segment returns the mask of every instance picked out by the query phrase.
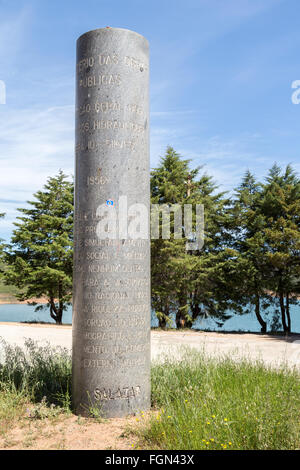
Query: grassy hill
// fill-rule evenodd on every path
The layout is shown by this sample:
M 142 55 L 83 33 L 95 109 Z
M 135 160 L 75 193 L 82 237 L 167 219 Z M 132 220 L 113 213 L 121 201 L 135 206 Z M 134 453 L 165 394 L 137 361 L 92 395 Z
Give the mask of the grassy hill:
M 13 286 L 5 285 L 3 281 L 0 278 L 0 303 L 15 303 L 19 301 L 16 297 L 16 295 L 19 291 L 18 287 Z
M 19 290 L 17 287 L 9 285 L 5 285 L 4 281 L 3 281 L 0 276 L 0 303 L 14 303 L 18 302 L 18 300 L 16 296 L 19 292 Z M 4 269 L 5 271 L 5 266 L 2 262 L 0 265 L 0 269 L 2 270 Z

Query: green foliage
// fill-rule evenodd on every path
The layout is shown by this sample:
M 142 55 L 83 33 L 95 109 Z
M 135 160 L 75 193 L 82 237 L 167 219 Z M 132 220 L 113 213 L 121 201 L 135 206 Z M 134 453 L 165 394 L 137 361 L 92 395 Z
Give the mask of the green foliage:
M 0 338 L 1 355 L 0 374 L 0 433 L 4 435 L 18 421 L 22 421 L 25 417 L 30 419 L 39 420 L 47 418 L 54 418 L 63 413 L 71 413 L 71 357 L 69 351 L 63 348 L 47 346 L 40 346 L 31 340 L 26 340 L 24 349 L 19 347 L 10 345 Z
M 278 450 L 282 449 L 289 450 L 299 448 L 300 442 L 300 375 L 296 370 L 290 370 L 283 364 L 280 370 L 268 368 L 260 362 L 252 363 L 246 361 L 234 362 L 228 356 L 216 361 L 200 353 L 187 348 L 182 361 L 166 358 L 164 362 L 155 363 L 152 368 L 152 402 L 158 413 L 140 427 L 138 433 L 142 446 L 152 449 L 169 450 L 173 449 L 192 450 L 204 449 L 211 450 Z
M 186 238 L 176 239 L 171 229 L 170 239 L 152 239 L 151 253 L 152 273 L 152 304 L 157 314 L 160 327 L 164 328 L 171 325 L 170 317 L 174 315 L 177 328 L 191 327 L 198 317 L 213 318 L 219 326 L 229 318 L 228 311 L 241 315 L 253 310 L 264 334 L 267 330 L 266 314 L 274 307 L 272 327 L 278 329 L 278 307 L 280 311 L 283 330 L 289 334 L 291 330 L 290 305 L 297 302 L 297 298 L 300 292 L 300 185 L 298 177 L 289 164 L 284 172 L 276 163 L 271 169 L 265 183 L 258 182 L 250 171 L 246 172 L 240 185 L 231 199 L 223 193 L 219 193 L 211 177 L 205 174 L 200 175 L 200 167 L 190 171 L 189 160 L 185 160 L 169 146 L 165 155 L 161 160 L 160 165 L 151 172 L 151 198 L 153 204 L 178 205 L 183 210 L 184 204 L 203 204 L 205 213 L 204 238 L 204 247 L 198 251 L 186 251 Z M 195 213 L 192 228 L 195 230 Z M 160 219 L 160 229 L 164 225 Z M 171 227 L 175 220 L 171 218 Z
M 202 172 L 200 167 L 190 169 L 190 160 L 182 158 L 172 147 L 168 147 L 158 166 L 151 173 L 151 203 L 171 209 L 170 221 L 171 229 L 170 238 L 162 238 L 163 218 L 159 218 L 160 238 L 151 240 L 151 262 L 152 306 L 156 312 L 160 328 L 171 327 L 174 317 L 177 328 L 192 327 L 198 318 L 212 318 L 219 327 L 233 314 L 243 315 L 253 310 L 264 334 L 267 330 L 266 314 L 270 315 L 271 329 L 279 330 L 279 311 L 281 325 L 285 333 L 291 332 L 290 305 L 296 303 L 300 294 L 300 179 L 289 164 L 284 171 L 276 164 L 271 168 L 265 182 L 259 182 L 250 171 L 246 172 L 234 195 L 230 199 L 224 192 L 220 192 L 212 177 Z M 65 176 L 61 171 L 57 176 L 49 179 L 43 190 L 35 194 L 35 201 L 29 201 L 31 208 L 19 209 L 22 215 L 18 217 L 10 245 L 6 245 L 2 274 L 6 284 L 15 286 L 17 297 L 22 300 L 44 297 L 48 300 L 47 306 L 37 305 L 36 309 L 49 308 L 51 316 L 59 325 L 62 321 L 63 312 L 71 302 L 73 253 L 73 183 L 67 181 Z M 204 209 L 204 246 L 198 250 L 187 249 L 187 243 L 191 237 L 182 224 L 182 239 L 174 235 L 175 216 L 173 211 L 176 204 L 183 216 L 186 203 L 193 206 L 192 232 L 196 231 L 196 206 L 202 205 Z
M 36 192 L 34 201 L 27 201 L 32 208 L 18 209 L 23 215 L 17 218 L 19 222 L 14 223 L 17 228 L 13 231 L 11 243 L 7 249 L 5 259 L 7 266 L 4 276 L 7 284 L 13 284 L 22 290 L 18 296 L 19 300 L 24 300 L 46 296 L 48 300 L 46 307 L 50 309 L 50 315 L 59 325 L 62 321 L 63 312 L 71 300 L 73 255 L 73 183 L 66 180 L 66 176 L 60 171 L 58 176 L 49 178 L 44 190 Z M 44 308 L 41 304 L 37 309 Z
M 231 212 L 231 216 L 230 227 L 232 235 L 231 245 L 234 251 L 235 265 L 233 272 L 233 282 L 239 286 L 239 292 L 240 298 L 244 305 L 252 305 L 261 326 L 261 331 L 265 333 L 267 329 L 267 323 L 263 318 L 262 313 L 269 307 L 272 302 L 272 297 L 267 293 L 266 270 L 266 266 L 264 259 L 266 249 L 263 235 L 263 229 L 265 226 L 265 218 L 261 211 L 262 197 L 262 185 L 256 181 L 254 175 L 247 171 L 244 176 L 241 185 L 236 189 L 236 193 Z
M 234 301 L 227 293 L 229 289 L 225 289 L 227 272 L 225 267 L 228 263 L 228 250 L 222 250 L 222 244 L 226 243 L 226 226 L 229 217 L 227 210 L 230 201 L 225 197 L 224 193 L 216 193 L 217 188 L 211 177 L 205 174 L 199 175 L 200 168 L 189 169 L 189 160 L 183 160 L 172 147 L 168 147 L 165 155 L 161 160 L 159 167 L 153 170 L 151 174 L 151 204 L 179 205 L 184 213 L 183 208 L 185 204 L 193 204 L 193 228 L 195 232 L 195 209 L 197 204 L 204 206 L 205 213 L 204 240 L 205 244 L 202 250 L 186 250 L 187 234 L 181 239 L 176 239 L 172 231 L 169 239 L 162 239 L 152 240 L 151 251 L 152 293 L 152 304 L 157 313 L 160 327 L 164 328 L 170 324 L 170 316 L 174 313 L 177 328 L 191 327 L 199 316 L 211 317 L 222 323 L 229 317 L 226 312 Z M 162 219 L 159 226 L 162 228 Z
M 241 296 L 244 300 L 253 305 L 257 318 L 261 325 L 262 332 L 266 332 L 266 322 L 261 314 L 270 306 L 276 307 L 279 300 L 283 330 L 288 333 L 291 331 L 290 304 L 296 303 L 299 292 L 300 266 L 300 238 L 299 221 L 300 199 L 300 181 L 293 169 L 288 165 L 284 172 L 276 163 L 270 170 L 265 183 L 258 183 L 248 170 L 245 175 L 241 185 L 237 189 L 232 211 L 232 219 L 231 228 L 234 235 L 232 245 L 236 252 L 236 257 L 238 261 L 238 274 L 240 278 Z M 278 329 L 278 320 L 275 308 L 271 327 Z
M 49 406 L 47 402 L 47 398 L 43 396 L 43 399 L 39 402 L 35 404 L 32 408 L 27 410 L 27 415 L 28 417 L 33 419 L 40 420 L 48 418 L 52 418 L 58 416 L 61 412 L 62 410 L 54 404 L 53 403 Z
M 67 349 L 58 347 L 54 348 L 49 345 L 45 346 L 40 346 L 31 339 L 25 340 L 25 348 L 10 345 L 1 339 L 1 349 L 3 349 L 4 357 L 0 365 L 0 390 L 9 388 L 28 397 L 34 402 L 39 403 L 39 402 L 56 405 L 65 408 L 70 408 L 71 372 L 72 371 L 70 354 Z
M 0 435 L 5 435 L 6 432 L 11 429 L 13 423 L 25 415 L 26 407 L 28 402 L 28 398 L 24 392 L 20 390 L 16 390 L 12 384 L 8 383 L 4 383 L 0 382 Z
M 283 330 L 288 333 L 291 331 L 290 305 L 297 302 L 297 297 L 300 293 L 300 179 L 289 164 L 282 173 L 282 169 L 275 164 L 271 169 L 267 178 L 267 182 L 263 186 L 261 210 L 266 222 L 262 234 L 266 248 L 266 253 L 264 259 L 268 274 L 267 280 L 269 289 L 276 293 L 279 300 Z
M 3 256 L 3 252 L 4 248 L 3 239 L 0 238 L 0 262 Z M 5 214 L 6 213 L 0 213 L 0 219 L 3 218 L 4 218 Z M 1 274 L 1 270 L 0 268 L 0 272 Z

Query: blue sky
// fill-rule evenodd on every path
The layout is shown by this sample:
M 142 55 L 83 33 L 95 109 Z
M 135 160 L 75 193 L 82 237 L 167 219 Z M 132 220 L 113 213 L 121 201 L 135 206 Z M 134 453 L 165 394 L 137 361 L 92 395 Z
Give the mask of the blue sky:
M 300 45 L 300 0 L 153 0 L 149 1 L 127 0 L 84 0 L 0 0 L 0 79 L 6 83 L 6 105 L 0 104 L 0 212 L 6 212 L 6 218 L 0 222 L 0 237 L 9 239 L 17 207 L 22 207 L 32 194 L 43 186 L 48 176 L 56 174 L 61 167 L 67 174 L 74 174 L 74 110 L 75 42 L 79 35 L 91 29 L 108 26 L 135 30 L 149 39 L 151 55 L 151 167 L 156 166 L 167 145 L 171 145 L 185 157 L 192 159 L 192 166 L 205 165 L 203 170 L 212 175 L 223 190 L 230 190 L 238 184 L 243 174 L 248 168 L 262 179 L 274 161 L 283 166 L 290 163 L 300 172 L 299 148 L 300 126 L 300 107 L 292 103 L 292 82 L 300 79 L 299 55 Z

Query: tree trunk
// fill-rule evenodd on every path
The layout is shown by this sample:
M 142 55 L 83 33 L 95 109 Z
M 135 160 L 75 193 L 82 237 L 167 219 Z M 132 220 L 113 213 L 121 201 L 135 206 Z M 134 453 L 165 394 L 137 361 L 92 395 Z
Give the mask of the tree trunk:
M 287 323 L 287 327 L 288 333 L 291 333 L 291 319 L 290 315 L 289 300 L 289 295 L 290 294 L 286 293 L 286 309 Z
M 185 324 L 185 320 L 186 319 L 182 318 L 182 313 L 180 309 L 178 309 L 176 313 L 176 317 L 175 321 L 176 323 L 176 327 L 177 329 L 181 329 L 184 328 Z
M 158 319 L 159 323 L 159 328 L 164 329 L 166 329 L 166 323 L 167 325 L 166 318 L 165 316 L 161 317 L 161 315 Z
M 279 298 L 280 308 L 281 312 L 281 316 L 283 328 L 284 333 L 288 334 L 288 327 L 286 321 L 286 311 L 284 303 L 284 295 L 282 281 L 282 273 L 280 273 L 278 288 Z
M 61 301 L 59 304 L 59 308 L 56 308 L 55 301 L 54 303 L 54 298 L 51 297 L 49 302 L 50 304 L 50 315 L 52 319 L 57 323 L 55 324 L 61 325 L 62 323 L 63 305 L 63 304 Z
M 57 319 L 58 319 L 57 323 L 60 324 L 62 324 L 63 308 L 62 294 L 63 288 L 62 283 L 60 280 L 58 286 L 58 290 L 59 308 L 57 314 Z
M 288 333 L 288 328 L 286 322 L 286 315 L 284 303 L 284 299 L 282 291 L 280 291 L 279 294 L 280 307 L 281 311 L 281 316 L 283 328 L 284 333 Z
M 196 319 L 197 319 L 201 312 L 201 310 L 199 306 L 199 303 L 196 302 L 196 303 L 191 302 L 189 307 L 191 311 L 191 320 L 187 318 L 185 320 L 185 328 L 187 328 L 191 329 Z
M 56 324 L 61 325 L 62 323 L 62 319 L 63 313 L 62 309 L 59 308 L 58 310 Z
M 260 313 L 260 299 L 259 295 L 256 295 L 255 302 L 255 312 L 257 319 L 261 326 L 261 333 L 266 333 L 267 331 L 267 324 L 263 319 Z
M 176 320 L 175 318 L 177 330 L 178 329 L 182 329 L 186 327 L 187 327 L 188 323 L 187 319 L 188 305 L 187 298 L 185 294 L 181 294 L 179 297 L 180 300 L 179 307 L 176 313 Z
M 193 322 L 197 319 L 201 312 L 200 305 L 199 307 L 199 302 L 195 302 L 197 303 L 191 303 L 191 307 L 190 307 L 192 312 L 192 316 Z
M 159 324 L 159 328 L 166 329 L 167 325 L 167 320 L 169 316 L 170 312 L 169 304 L 165 304 L 164 307 L 161 304 L 160 306 L 160 310 L 163 315 L 159 315 L 158 318 Z
M 184 322 L 184 327 L 190 329 L 192 328 L 194 322 L 188 319 L 185 319 Z

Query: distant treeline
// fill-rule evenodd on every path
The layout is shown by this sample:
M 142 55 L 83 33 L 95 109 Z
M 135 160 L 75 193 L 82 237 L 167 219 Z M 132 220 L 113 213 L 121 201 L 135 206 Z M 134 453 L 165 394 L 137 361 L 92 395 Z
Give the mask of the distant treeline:
M 290 305 L 297 303 L 300 290 L 300 178 L 289 164 L 284 170 L 275 163 L 263 181 L 258 181 L 250 171 L 246 172 L 241 182 L 232 195 L 219 191 L 212 177 L 201 171 L 201 167 L 190 169 L 190 160 L 184 159 L 169 146 L 158 167 L 151 172 L 151 204 L 179 205 L 192 204 L 193 208 L 202 203 L 204 207 L 204 246 L 198 250 L 186 251 L 187 234 L 177 240 L 172 231 L 169 239 L 159 238 L 151 241 L 151 262 L 152 306 L 158 318 L 160 327 L 165 328 L 171 324 L 171 319 L 175 318 L 177 328 L 191 327 L 199 317 L 213 319 L 221 326 L 232 314 L 242 315 L 254 310 L 262 332 L 267 332 L 266 311 L 272 312 L 272 329 L 291 333 Z M 64 310 L 70 302 L 72 294 L 73 216 L 73 185 L 61 171 L 57 177 L 49 178 L 42 191 L 37 191 L 29 209 L 21 209 L 10 244 L 3 245 L 3 258 L 6 266 L 2 273 L 6 283 L 13 284 L 21 289 L 20 299 L 47 296 L 51 317 L 61 324 Z M 196 218 L 194 213 L 193 227 L 195 231 Z M 171 215 L 171 226 L 174 221 Z

